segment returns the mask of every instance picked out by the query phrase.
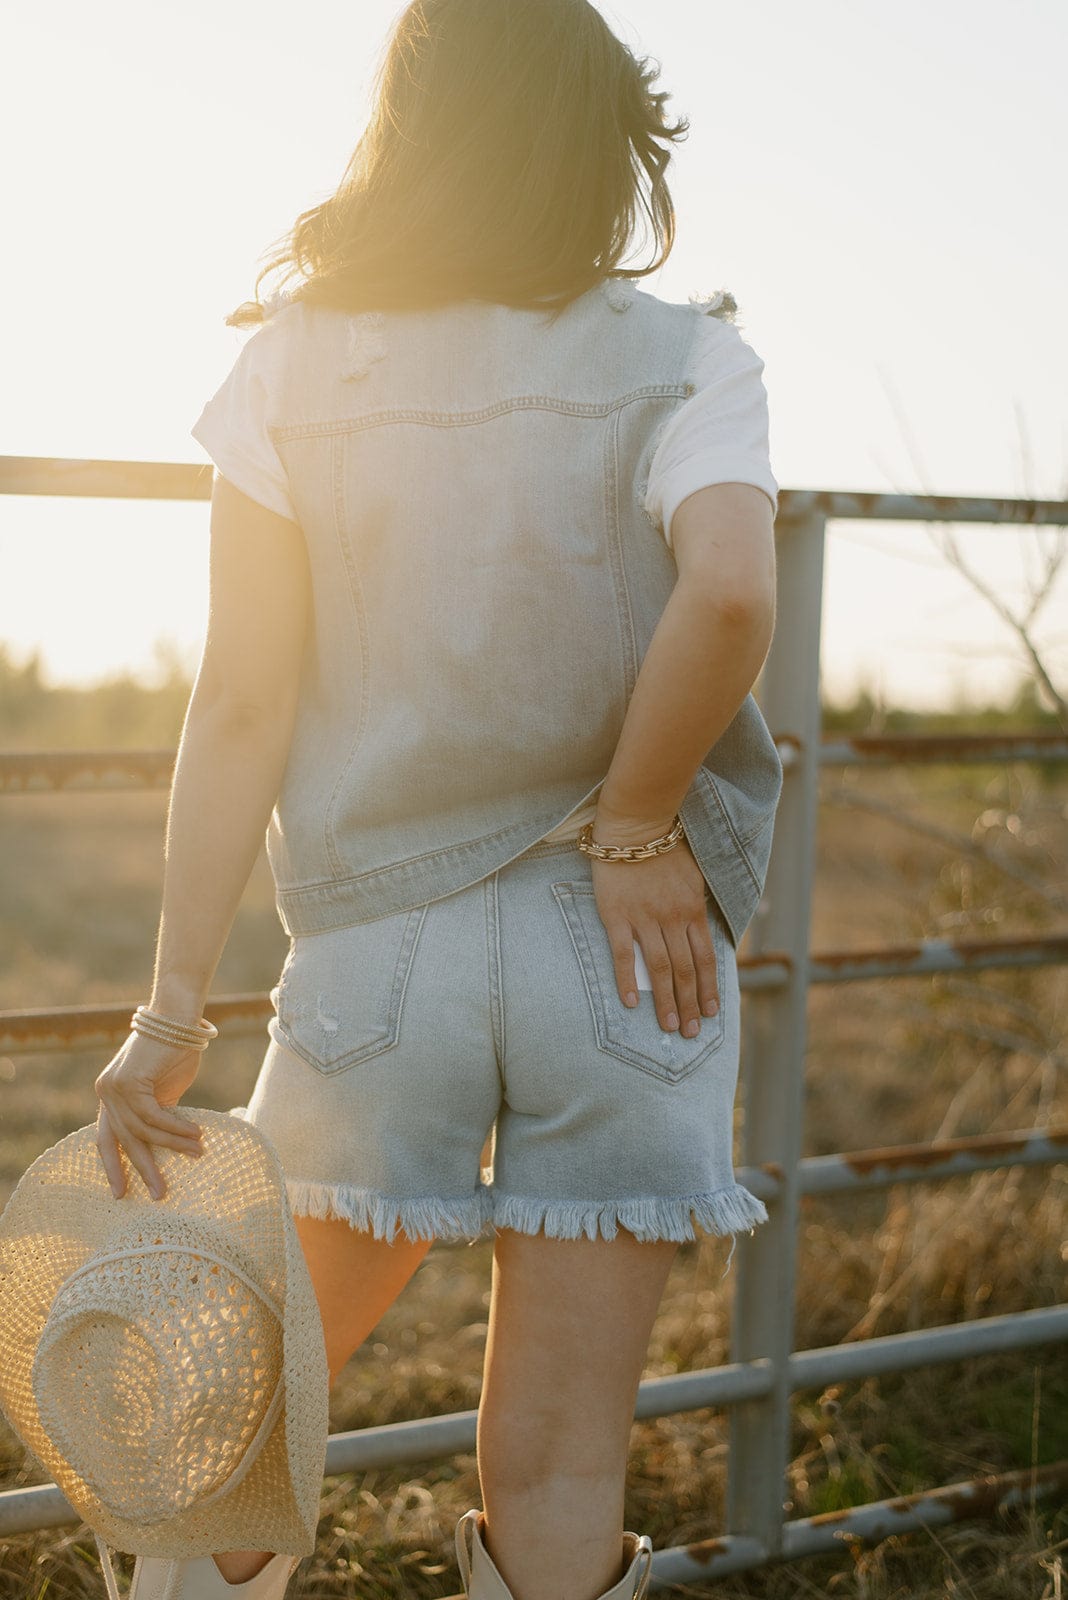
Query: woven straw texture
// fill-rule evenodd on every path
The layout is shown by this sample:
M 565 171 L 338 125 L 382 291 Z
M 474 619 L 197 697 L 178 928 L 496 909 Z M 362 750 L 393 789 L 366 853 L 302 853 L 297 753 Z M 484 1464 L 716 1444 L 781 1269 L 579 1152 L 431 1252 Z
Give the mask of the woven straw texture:
M 204 1130 L 200 1159 L 158 1145 L 153 1150 L 168 1190 L 157 1202 L 127 1161 L 127 1194 L 113 1197 L 96 1144 L 95 1124 L 77 1130 L 44 1152 L 24 1174 L 0 1217 L 0 1404 L 16 1432 L 88 1524 L 115 1548 L 136 1554 L 182 1559 L 249 1547 L 303 1556 L 314 1549 L 328 1429 L 328 1378 L 320 1313 L 286 1197 L 284 1174 L 272 1144 L 256 1127 L 226 1113 L 180 1106 L 174 1109 Z

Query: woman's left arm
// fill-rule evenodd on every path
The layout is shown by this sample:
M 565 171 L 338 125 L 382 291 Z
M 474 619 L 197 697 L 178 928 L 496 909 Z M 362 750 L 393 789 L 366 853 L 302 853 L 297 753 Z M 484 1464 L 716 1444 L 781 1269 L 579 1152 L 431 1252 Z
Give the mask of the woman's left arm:
M 183 725 L 168 805 L 163 892 L 150 1009 L 192 1024 L 199 1019 L 277 797 L 290 748 L 310 605 L 310 575 L 301 527 L 248 497 L 222 476 L 216 476 L 212 495 L 209 616 L 204 650 Z M 168 1111 L 193 1082 L 199 1067 L 199 1052 L 162 1044 L 134 1031 L 94 1082 L 101 1102 L 96 1142 L 115 1195 L 126 1189 L 120 1145 L 153 1194 L 161 1195 L 165 1186 L 150 1147 L 157 1143 L 196 1154 L 199 1131 Z

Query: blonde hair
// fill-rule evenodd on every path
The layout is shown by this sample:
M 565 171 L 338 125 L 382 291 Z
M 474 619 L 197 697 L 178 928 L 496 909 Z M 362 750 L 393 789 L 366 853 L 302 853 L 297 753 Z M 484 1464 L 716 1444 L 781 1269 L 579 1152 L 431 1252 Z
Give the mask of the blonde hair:
M 281 272 L 274 300 L 289 283 L 287 298 L 351 311 L 436 306 L 467 298 L 559 311 L 606 276 L 641 278 L 661 267 L 675 243 L 675 212 L 665 176 L 673 143 L 687 136 L 689 121 L 665 122 L 666 93 L 651 90 L 660 65 L 632 54 L 588 0 L 412 0 L 394 25 L 376 78 L 372 112 L 335 193 L 300 217 L 256 276 L 254 294 L 225 319 L 233 327 L 260 323 L 270 314 L 258 292 L 268 274 Z M 642 208 L 649 219 L 657 251 L 646 267 L 619 270 Z

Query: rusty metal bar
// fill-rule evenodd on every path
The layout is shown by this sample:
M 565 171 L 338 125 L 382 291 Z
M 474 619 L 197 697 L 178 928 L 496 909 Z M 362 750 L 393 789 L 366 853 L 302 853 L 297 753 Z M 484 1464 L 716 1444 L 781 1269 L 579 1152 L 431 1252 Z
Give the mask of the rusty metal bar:
M 804 1196 L 876 1190 L 900 1183 L 934 1182 L 1012 1166 L 1035 1166 L 1059 1163 L 1068 1156 L 1068 1124 L 1055 1124 L 1045 1129 L 1025 1130 L 898 1145 L 805 1158 L 799 1162 L 798 1192 Z M 769 1205 L 779 1202 L 783 1174 L 774 1161 L 755 1166 L 736 1166 L 736 1177 Z
M 177 750 L 98 750 L 9 752 L 0 754 L 0 793 L 79 792 L 106 790 L 170 789 Z
M 39 495 L 50 497 L 155 499 L 160 500 L 211 500 L 213 472 L 211 462 L 200 464 L 127 460 L 0 456 L 0 494 Z
M 1048 1128 L 1005 1133 L 995 1133 L 838 1153 L 801 1160 L 801 1191 L 808 1196 L 884 1188 L 892 1184 L 935 1181 L 1004 1167 L 1054 1164 L 1068 1158 L 1068 1124 L 1055 1124 Z
M 879 735 L 824 735 L 820 749 L 821 766 L 881 766 L 891 764 L 952 764 L 1024 761 L 1040 763 L 1068 760 L 1068 737 L 1060 733 L 1029 733 L 1019 734 L 944 734 L 918 735 L 902 733 Z
M 121 1044 L 130 1030 L 130 1018 L 137 1001 L 17 1011 L 0 1011 L 0 1055 L 35 1054 L 79 1050 L 103 1049 Z M 213 998 L 206 1003 L 204 1015 L 219 1028 L 221 1037 L 265 1033 L 265 1023 L 274 1010 L 268 993 L 258 992 Z
M 92 497 L 209 500 L 211 496 L 212 463 L 203 464 L 112 459 L 55 458 L 32 456 L 0 456 L 0 494 L 29 494 L 56 497 Z M 807 518 L 912 522 L 966 522 L 1018 525 L 1068 525 L 1068 501 L 1018 498 L 916 495 L 837 490 L 781 490 L 777 523 L 792 524 Z
M 808 518 L 906 522 L 961 522 L 1018 525 L 1068 525 L 1068 501 L 1006 498 L 908 495 L 845 491 L 791 490 L 780 494 L 778 522 L 792 525 L 783 529 L 792 536 L 794 523 Z
M 817 755 L 821 766 L 856 766 L 897 764 L 949 764 L 1024 761 L 1038 763 L 1068 760 L 1068 737 L 1057 733 L 1026 735 L 865 735 L 824 737 Z M 0 794 L 48 791 L 81 792 L 170 788 L 177 750 L 164 750 L 111 750 L 0 752 Z M 775 739 L 786 771 L 797 758 L 798 742 L 791 734 Z
M 926 939 L 914 944 L 865 950 L 825 951 L 809 956 L 808 979 L 810 984 L 870 981 L 874 979 L 925 976 L 938 973 L 1032 967 L 1063 964 L 1068 957 L 1068 935 L 1055 934 L 1005 940 L 970 940 Z M 782 953 L 772 952 L 738 962 L 742 988 L 764 990 L 785 985 L 789 971 L 788 960 Z
M 837 1379 L 853 1379 L 1012 1348 L 1027 1348 L 1068 1339 L 1068 1305 L 1035 1310 L 795 1353 L 790 1359 L 788 1383 L 791 1391 L 824 1385 Z M 325 1476 L 438 1460 L 474 1450 L 477 1409 L 334 1434 L 327 1441 Z M 634 1419 L 642 1420 L 723 1405 L 735 1406 L 770 1392 L 773 1369 L 766 1359 L 747 1364 L 734 1364 L 645 1381 L 639 1387 Z M 79 1520 L 55 1484 L 0 1493 L 0 1537 Z
M 0 1492 L 0 1539 L 47 1528 L 72 1524 L 81 1520 L 59 1488 L 53 1484 Z
M 924 976 L 933 973 L 1033 967 L 1068 961 L 1068 936 L 1052 935 L 1043 937 L 1002 941 L 932 941 L 880 951 L 825 952 L 809 958 L 808 983 L 868 981 L 876 978 Z M 111 1004 L 0 1011 L 0 1054 L 40 1054 L 72 1049 L 97 1049 L 120 1043 L 127 1033 L 134 1002 L 118 1002 Z M 250 1035 L 260 1032 L 272 1009 L 268 993 L 260 992 L 209 999 L 205 1013 L 227 1036 Z M 781 954 L 769 954 L 739 960 L 740 988 L 764 991 L 783 990 L 789 984 L 790 964 Z
M 1014 1165 L 1042 1165 L 1058 1162 L 1068 1154 L 1068 1125 L 873 1148 L 800 1159 L 798 1190 L 802 1195 L 878 1189 L 895 1183 L 933 1181 Z M 129 1031 L 130 1004 L 115 1006 L 86 1006 L 27 1012 L 0 1012 L 0 1055 L 64 1052 L 73 1048 L 102 1049 L 119 1044 Z M 224 1037 L 264 1034 L 266 1021 L 274 1011 L 268 995 L 257 993 L 210 1000 L 205 1011 Z M 776 1162 L 768 1161 L 756 1166 L 738 1166 L 736 1177 L 767 1203 L 778 1201 L 782 1178 Z
M 928 1490 L 784 1523 L 781 1549 L 775 1556 L 753 1538 L 730 1534 L 654 1552 L 651 1589 L 686 1583 L 704 1583 L 730 1572 L 753 1570 L 773 1560 L 786 1562 L 839 1549 L 850 1542 L 875 1542 L 901 1532 L 990 1517 L 1005 1507 L 1063 1498 L 1068 1491 L 1068 1460 L 1036 1468 L 983 1476 Z M 0 1538 L 80 1521 L 58 1487 L 42 1487 L 0 1493 Z
M 825 1386 L 829 1381 L 850 1380 L 1011 1349 L 1029 1348 L 1068 1339 L 1068 1304 L 944 1326 L 793 1353 L 786 1378 L 790 1392 Z M 325 1476 L 434 1461 L 475 1450 L 477 1409 L 333 1434 L 326 1445 Z M 765 1359 L 746 1364 L 731 1364 L 640 1383 L 634 1417 L 640 1421 L 718 1406 L 736 1407 L 771 1393 L 774 1377 L 771 1362 Z M 52 1484 L 0 1493 L 0 1538 L 80 1520 L 58 1488 Z M 857 1507 L 810 1520 L 818 1524 L 846 1518 L 871 1508 Z
M 892 1334 L 792 1353 L 789 1360 L 788 1386 L 792 1393 L 804 1388 L 822 1388 L 831 1382 L 850 1381 L 937 1364 L 1068 1340 L 1068 1303 Z
M 773 1164 L 779 1190 L 767 1222 L 737 1243 L 730 1351 L 732 1363 L 768 1359 L 773 1375 L 768 1394 L 731 1410 L 726 1509 L 727 1525 L 773 1554 L 780 1548 L 791 1430 L 789 1363 L 794 1341 L 797 1230 L 800 1212 L 800 1167 L 807 1021 L 808 947 L 815 859 L 820 731 L 819 660 L 825 517 L 816 509 L 777 532 L 777 638 L 763 669 L 759 703 L 769 726 L 794 730 L 795 758 L 786 766 L 764 896 L 745 939 L 760 960 L 771 951 L 785 966 L 784 980 L 764 993 L 760 1007 L 743 1007 L 741 1081 L 743 1105 L 742 1162 L 750 1168 Z
M 1003 940 L 969 940 L 927 939 L 914 944 L 864 950 L 824 951 L 809 955 L 807 974 L 809 984 L 871 981 L 875 979 L 926 976 L 937 973 L 1035 967 L 1063 963 L 1068 957 L 1068 935 L 1053 934 Z M 783 988 L 789 981 L 790 963 L 787 954 L 773 949 L 739 959 L 740 986 L 744 989 L 767 991 Z
M 1068 958 L 1068 934 L 1051 934 L 1017 939 L 958 940 L 935 938 L 881 949 L 818 953 L 810 958 L 808 977 L 810 983 L 865 981 L 876 978 L 921 976 L 942 972 L 975 971 L 996 968 L 1028 968 L 1043 965 L 1064 963 Z
M 666 1548 L 654 1553 L 651 1589 L 678 1584 L 706 1583 L 727 1573 L 753 1569 L 771 1561 L 786 1562 L 839 1549 L 853 1542 L 876 1542 L 899 1533 L 993 1516 L 1003 1507 L 1062 1499 L 1068 1489 L 1068 1460 L 1040 1467 L 984 1476 L 901 1497 L 874 1502 L 784 1523 L 782 1547 L 777 1553 L 764 1549 L 757 1540 L 727 1535 L 684 1546 Z
M 965 941 L 931 940 L 915 945 L 868 951 L 824 952 L 808 958 L 808 983 L 867 981 L 875 978 L 924 976 L 932 973 L 1032 967 L 1068 961 L 1068 935 L 1051 935 L 1025 939 Z M 94 1049 L 120 1043 L 126 1035 L 134 1002 L 0 1011 L 0 1054 L 49 1053 L 66 1049 Z M 205 1015 L 227 1035 L 255 1034 L 273 1010 L 267 992 L 258 992 L 213 998 L 207 1002 Z M 784 990 L 789 983 L 790 963 L 780 952 L 739 959 L 739 979 L 741 989 Z

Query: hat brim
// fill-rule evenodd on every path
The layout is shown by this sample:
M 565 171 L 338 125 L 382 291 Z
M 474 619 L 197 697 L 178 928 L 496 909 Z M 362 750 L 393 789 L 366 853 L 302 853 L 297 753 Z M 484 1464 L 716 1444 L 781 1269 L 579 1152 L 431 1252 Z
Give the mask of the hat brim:
M 259 1548 L 301 1556 L 314 1551 L 328 1430 L 328 1374 L 321 1316 L 287 1197 L 284 1173 L 274 1147 L 260 1130 L 236 1115 L 179 1105 L 172 1109 L 203 1129 L 202 1154 L 198 1159 L 168 1147 L 154 1146 L 154 1155 L 167 1183 L 164 1199 L 153 1201 L 140 1176 L 127 1161 L 127 1191 L 121 1199 L 113 1197 L 97 1146 L 95 1123 L 75 1131 L 44 1152 L 23 1175 L 0 1217 L 0 1407 L 24 1444 L 51 1475 L 78 1514 L 116 1550 L 169 1559 L 187 1559 L 234 1548 Z M 283 1309 L 283 1399 L 274 1425 L 245 1472 L 235 1473 L 232 1490 L 202 1506 L 193 1505 L 149 1526 L 114 1515 L 57 1450 L 41 1421 L 31 1379 L 35 1349 L 56 1293 L 66 1277 L 143 1219 L 147 1229 L 163 1207 L 192 1220 Z

